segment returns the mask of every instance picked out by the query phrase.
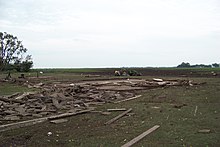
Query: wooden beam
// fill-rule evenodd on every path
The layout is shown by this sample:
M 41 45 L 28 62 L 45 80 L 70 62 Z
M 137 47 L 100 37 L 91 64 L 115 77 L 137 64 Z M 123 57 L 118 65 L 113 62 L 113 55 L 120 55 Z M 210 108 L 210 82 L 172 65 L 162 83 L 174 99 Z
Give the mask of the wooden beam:
M 105 123 L 105 125 L 111 124 L 112 123 L 125 115 L 131 111 L 132 111 L 132 108 L 128 109 L 128 110 L 124 112 L 112 119 Z
M 146 136 L 160 127 L 159 125 L 155 125 L 155 126 L 144 132 L 130 141 L 120 147 L 130 147 L 142 139 Z
M 46 117 L 42 118 L 35 119 L 24 121 L 13 123 L 2 125 L 0 127 L 0 132 L 1 132 L 13 129 L 24 127 L 29 126 L 43 122 L 47 120 L 48 118 L 49 117 Z
M 107 109 L 107 111 L 126 111 L 128 109 L 124 108 L 117 108 L 113 109 Z
M 137 96 L 126 99 L 114 102 L 115 103 L 119 103 L 131 100 L 136 99 L 142 96 L 143 95 L 137 95 Z
M 44 122 L 48 120 L 51 120 L 60 118 L 67 117 L 80 114 L 84 113 L 89 112 L 92 110 L 90 109 L 88 110 L 84 110 L 77 112 L 69 113 L 65 113 L 58 115 L 51 116 L 40 118 L 29 120 L 13 123 L 2 125 L 0 125 L 0 132 L 1 132 L 13 129 L 29 126 L 40 123 Z
M 49 117 L 47 118 L 50 120 L 63 118 L 68 117 L 75 115 L 81 114 L 85 113 L 90 112 L 93 110 L 91 109 L 86 109 L 88 110 L 84 110 L 76 112 L 64 113 L 62 114 Z

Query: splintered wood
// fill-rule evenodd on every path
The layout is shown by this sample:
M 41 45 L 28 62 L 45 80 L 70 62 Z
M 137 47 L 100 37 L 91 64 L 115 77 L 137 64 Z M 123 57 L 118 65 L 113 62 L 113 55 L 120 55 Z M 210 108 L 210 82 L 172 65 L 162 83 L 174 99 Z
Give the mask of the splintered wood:
M 124 108 L 117 108 L 113 109 L 107 109 L 107 111 L 126 111 L 128 109 Z
M 43 118 L 61 114 L 55 117 L 59 118 L 71 116 L 71 113 L 66 112 L 72 111 L 73 116 L 77 111 L 90 111 L 91 105 L 101 105 L 107 103 L 120 103 L 136 99 L 141 97 L 139 90 L 144 90 L 161 87 L 168 86 L 188 86 L 197 85 L 200 83 L 193 83 L 192 81 L 184 80 L 167 80 L 155 79 L 151 80 L 139 79 L 114 79 L 116 80 L 84 81 L 75 83 L 67 82 L 53 82 L 45 84 L 43 83 L 38 83 L 24 82 L 23 84 L 28 87 L 34 87 L 40 89 L 36 92 L 16 93 L 12 95 L 8 96 L 0 96 L 0 119 L 5 123 L 8 121 L 12 121 L 32 119 L 38 117 L 38 118 L 42 117 Z M 112 120 L 105 124 L 109 124 L 113 122 L 123 116 L 127 113 L 131 111 L 131 109 L 127 110 L 121 109 L 116 109 L 108 111 L 125 111 L 120 115 Z M 196 107 L 195 114 L 196 116 L 197 108 L 199 107 Z
M 112 119 L 105 123 L 105 125 L 108 125 L 114 122 L 120 118 L 124 116 L 128 113 L 132 111 L 132 108 L 128 109 L 128 110 L 124 112 Z
M 155 126 L 144 132 L 130 141 L 120 147 L 129 147 L 133 145 L 142 139 L 146 136 L 154 131 L 160 127 L 159 125 L 155 125 Z
M 51 116 L 35 119 L 24 121 L 13 123 L 2 125 L 0 125 L 0 132 L 1 132 L 13 129 L 29 126 L 44 122 L 48 120 L 53 120 L 62 118 L 67 117 L 74 116 L 72 115 L 77 115 L 85 113 L 92 111 L 92 109 L 88 110 L 85 110 L 77 112 L 67 113 L 62 114 L 58 115 Z M 57 121 L 52 121 L 55 122 Z
M 135 99 L 136 99 L 142 96 L 143 95 L 137 95 L 137 96 L 126 99 L 119 101 L 113 102 L 115 103 L 119 103 L 132 100 Z

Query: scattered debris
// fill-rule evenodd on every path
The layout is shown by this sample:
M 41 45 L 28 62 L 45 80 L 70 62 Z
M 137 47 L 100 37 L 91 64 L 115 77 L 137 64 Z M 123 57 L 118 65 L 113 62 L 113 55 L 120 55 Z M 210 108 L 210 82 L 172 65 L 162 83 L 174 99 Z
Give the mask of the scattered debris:
M 135 115 L 135 113 L 127 113 L 126 116 L 131 116 Z
M 130 98 L 119 101 L 113 102 L 115 103 L 119 103 L 131 100 L 136 99 L 142 96 L 143 95 L 137 95 L 137 96 Z
M 116 76 L 141 76 L 142 74 L 135 70 L 132 70 L 122 69 L 118 71 L 115 71 L 114 74 Z
M 194 113 L 194 115 L 195 117 L 198 109 L 198 106 L 196 106 Z
M 217 73 L 213 71 L 210 73 L 214 76 L 217 76 Z
M 163 79 L 153 78 L 153 81 L 158 82 L 163 82 Z
M 210 133 L 212 131 L 209 129 L 201 129 L 203 130 L 199 130 L 198 133 Z
M 128 110 L 124 112 L 112 119 L 105 123 L 105 125 L 111 124 L 112 123 L 120 118 L 124 116 L 128 113 L 132 111 L 132 108 L 128 109 Z
M 129 147 L 133 145 L 142 139 L 146 136 L 154 131 L 160 127 L 159 125 L 155 125 L 155 126 L 144 132 L 130 141 L 120 147 Z
M 124 108 L 117 108 L 113 109 L 107 109 L 107 111 L 126 111 L 128 109 Z
M 45 121 L 49 118 L 45 117 L 43 118 L 34 119 L 30 120 L 24 121 L 13 123 L 2 125 L 0 125 L 0 132 L 6 131 L 9 130 L 23 127 L 32 125 L 40 123 Z
M 0 120 L 5 121 L 3 122 L 21 120 L 19 121 L 29 120 L 36 117 L 41 118 L 56 116 L 54 119 L 65 117 L 77 114 L 79 112 L 90 112 L 93 105 L 102 105 L 106 103 L 119 103 L 139 98 L 142 95 L 137 95 L 143 90 L 145 90 L 167 86 L 192 86 L 202 84 L 186 80 L 171 80 L 155 79 L 151 80 L 139 79 L 121 79 L 93 81 L 83 81 L 75 83 L 69 82 L 61 83 L 63 82 L 39 83 L 32 83 L 25 80 L 20 79 L 20 81 L 16 79 L 16 82 L 20 82 L 19 84 L 23 83 L 25 86 L 39 88 L 37 92 L 16 93 L 12 95 L 8 96 L 0 96 Z M 107 110 L 110 111 L 127 111 L 124 109 Z M 7 82 L 6 80 L 1 82 Z M 178 107 L 183 107 L 181 106 L 175 106 Z
M 50 136 L 52 135 L 52 132 L 48 132 L 47 135 Z
M 10 115 L 5 117 L 4 116 L 4 120 L 14 121 L 19 120 L 21 119 L 17 116 Z
M 187 106 L 187 104 L 176 104 L 172 107 L 179 109 L 180 109 L 185 106 Z
M 91 110 L 83 110 L 78 112 L 74 112 L 70 113 L 72 112 L 66 113 L 64 113 L 62 114 L 49 117 L 47 118 L 50 120 L 62 118 L 71 116 L 85 113 L 90 112 L 94 109 L 89 109 Z
M 159 109 L 161 107 L 154 106 L 150 107 L 154 109 Z
M 0 125 L 0 132 L 6 131 L 9 130 L 23 127 L 28 126 L 29 126 L 40 123 L 44 122 L 48 120 L 53 120 L 62 118 L 71 116 L 85 113 L 92 111 L 93 110 L 83 110 L 81 111 L 69 113 L 66 113 L 52 116 L 44 117 L 30 120 L 24 121 L 13 123 L 2 125 Z
M 0 101 L 6 102 L 7 104 L 7 102 L 12 103 L 12 102 L 17 103 L 23 104 L 25 102 L 18 100 L 14 99 L 10 99 L 3 97 L 0 96 Z

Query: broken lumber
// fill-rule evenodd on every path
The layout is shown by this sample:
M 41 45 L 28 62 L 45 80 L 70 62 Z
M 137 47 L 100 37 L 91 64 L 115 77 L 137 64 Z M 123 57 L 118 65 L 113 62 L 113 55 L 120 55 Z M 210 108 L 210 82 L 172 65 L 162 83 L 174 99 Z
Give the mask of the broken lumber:
M 51 120 L 50 123 L 59 124 L 59 123 L 63 123 L 69 121 L 66 119 L 59 119 L 55 120 Z
M 48 117 L 49 121 L 50 120 L 56 119 L 63 118 L 71 116 L 85 113 L 93 111 L 91 110 L 93 109 L 89 109 L 80 111 L 76 112 L 73 112 L 65 113 L 58 115 Z
M 209 129 L 201 129 L 203 130 L 199 130 L 198 133 L 210 133 L 212 131 Z
M 0 132 L 1 132 L 13 129 L 29 126 L 44 122 L 48 120 L 50 120 L 66 117 L 80 114 L 89 112 L 92 110 L 90 109 L 88 110 L 84 110 L 77 112 L 70 113 L 66 113 L 58 115 L 51 116 L 47 117 L 40 118 L 24 121 L 13 123 L 2 125 L 0 125 Z
M 131 100 L 136 99 L 142 96 L 143 95 L 137 95 L 137 96 L 126 99 L 119 101 L 113 102 L 115 103 L 119 103 Z
M 114 109 L 107 109 L 107 111 L 126 111 L 128 109 L 124 108 L 118 108 Z
M 0 132 L 1 132 L 13 129 L 24 127 L 29 126 L 43 122 L 47 120 L 47 117 L 45 117 L 43 118 L 34 119 L 30 120 L 24 121 L 13 123 L 2 125 L 0 127 Z
M 61 109 L 62 107 L 59 103 L 57 99 L 53 98 L 52 97 L 52 102 L 54 106 L 58 109 Z
M 132 108 L 128 109 L 128 110 L 124 112 L 112 119 L 105 123 L 105 125 L 111 124 L 112 123 L 125 115 L 131 111 L 132 111 Z
M 198 109 L 198 106 L 196 106 L 194 113 L 194 115 L 195 117 Z
M 17 92 L 11 95 L 7 96 L 7 98 L 13 98 L 21 94 L 22 93 Z
M 146 136 L 160 127 L 159 125 L 155 125 L 155 126 L 144 132 L 138 136 L 131 140 L 125 144 L 120 147 L 129 147 L 133 145 L 142 139 Z
M 25 102 L 23 102 L 19 100 L 12 99 L 8 99 L 3 97 L 0 97 L 0 100 L 5 102 L 9 102 L 10 103 L 11 102 L 23 104 Z
M 153 78 L 153 81 L 158 82 L 163 82 L 163 79 L 155 78 Z

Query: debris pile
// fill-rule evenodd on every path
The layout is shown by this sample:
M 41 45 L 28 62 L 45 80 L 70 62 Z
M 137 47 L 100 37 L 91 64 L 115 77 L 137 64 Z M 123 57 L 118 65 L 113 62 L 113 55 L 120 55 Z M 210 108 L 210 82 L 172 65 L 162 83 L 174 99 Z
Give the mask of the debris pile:
M 140 97 L 138 94 L 138 90 L 142 90 L 166 86 L 192 86 L 196 84 L 190 81 L 182 80 L 165 81 L 161 79 L 154 79 L 150 81 L 139 79 L 129 79 L 125 80 L 116 80 L 94 81 L 90 81 L 78 83 L 69 83 L 45 84 L 41 83 L 31 86 L 41 90 L 37 92 L 17 93 L 10 96 L 0 96 L 0 121 L 9 121 L 24 120 L 35 117 L 41 117 L 50 116 L 56 114 L 76 112 L 84 110 L 91 109 L 92 106 L 112 102 L 116 103 L 125 101 L 125 99 L 131 100 Z
M 116 70 L 114 73 L 115 76 L 139 76 L 143 75 L 135 70 L 132 70 L 122 69 L 118 71 Z

